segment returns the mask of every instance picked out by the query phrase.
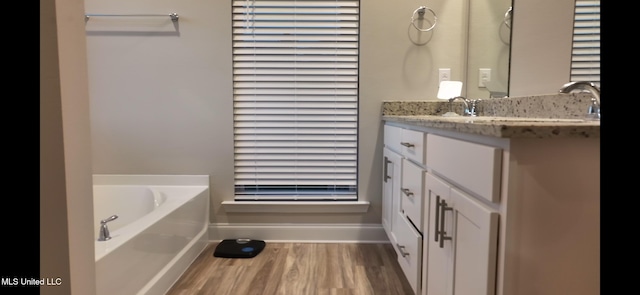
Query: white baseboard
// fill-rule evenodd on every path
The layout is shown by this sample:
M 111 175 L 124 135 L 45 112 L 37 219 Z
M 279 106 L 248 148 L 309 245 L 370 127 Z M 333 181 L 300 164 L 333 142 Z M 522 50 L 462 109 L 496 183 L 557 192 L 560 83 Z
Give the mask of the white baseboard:
M 219 241 L 225 239 L 247 238 L 272 242 L 302 242 L 325 243 L 389 243 L 388 237 L 381 224 L 270 224 L 229 224 L 211 223 L 209 226 L 209 241 Z

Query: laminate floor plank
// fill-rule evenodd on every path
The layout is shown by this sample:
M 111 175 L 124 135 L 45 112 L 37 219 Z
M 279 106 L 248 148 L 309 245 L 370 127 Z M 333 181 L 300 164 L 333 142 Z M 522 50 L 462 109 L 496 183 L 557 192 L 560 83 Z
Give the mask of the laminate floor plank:
M 268 243 L 260 254 L 252 258 L 228 258 L 214 257 L 213 253 L 218 241 L 209 244 L 165 295 L 347 295 L 412 295 L 413 293 L 397 262 L 396 254 L 391 244 L 327 243 Z

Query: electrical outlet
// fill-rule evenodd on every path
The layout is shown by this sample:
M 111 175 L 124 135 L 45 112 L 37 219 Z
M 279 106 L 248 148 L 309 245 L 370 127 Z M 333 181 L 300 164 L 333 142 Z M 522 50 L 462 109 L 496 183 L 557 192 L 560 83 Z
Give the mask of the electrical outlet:
M 451 78 L 451 69 L 449 68 L 440 68 L 439 71 L 439 82 L 445 81 L 449 81 Z
M 479 68 L 479 76 L 478 87 L 484 88 L 485 87 L 486 87 L 484 83 L 486 82 L 490 82 L 491 80 L 491 69 L 489 68 Z

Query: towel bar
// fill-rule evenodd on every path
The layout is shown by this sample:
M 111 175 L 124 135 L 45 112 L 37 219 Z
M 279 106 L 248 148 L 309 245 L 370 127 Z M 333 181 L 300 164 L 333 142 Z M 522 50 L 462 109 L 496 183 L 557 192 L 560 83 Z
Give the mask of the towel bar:
M 90 17 L 135 17 L 164 16 L 169 16 L 173 22 L 177 22 L 179 17 L 177 13 L 173 13 L 169 14 L 85 14 L 85 21 L 88 21 Z

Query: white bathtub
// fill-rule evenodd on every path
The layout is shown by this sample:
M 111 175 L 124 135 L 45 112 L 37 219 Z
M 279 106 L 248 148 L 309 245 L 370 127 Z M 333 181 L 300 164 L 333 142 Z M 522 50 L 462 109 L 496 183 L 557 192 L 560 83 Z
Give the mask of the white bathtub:
M 207 234 L 209 210 L 209 180 L 207 175 L 93 175 L 96 277 L 97 295 L 164 294 L 202 251 L 208 242 Z M 118 218 L 108 223 L 111 239 L 104 241 L 98 241 L 100 221 L 116 214 Z

